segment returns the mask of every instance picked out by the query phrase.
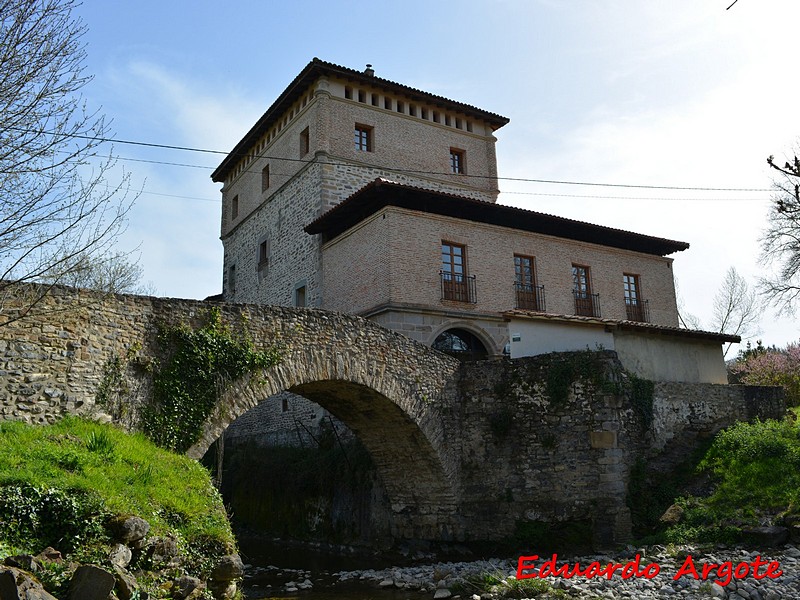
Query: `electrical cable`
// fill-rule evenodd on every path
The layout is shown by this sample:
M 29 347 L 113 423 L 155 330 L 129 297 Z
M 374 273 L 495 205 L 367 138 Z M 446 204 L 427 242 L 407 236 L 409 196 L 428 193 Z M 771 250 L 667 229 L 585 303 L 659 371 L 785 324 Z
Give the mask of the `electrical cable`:
M 657 189 L 683 191 L 713 191 L 736 192 L 772 192 L 770 188 L 737 188 L 696 186 L 652 185 L 617 183 L 608 183 L 509 177 L 464 174 L 463 176 L 480 179 L 561 185 L 570 185 L 638 189 Z M 230 152 L 173 145 L 84 135 L 80 134 L 67 134 L 32 130 L 12 127 L 11 129 L 27 133 L 55 135 L 92 141 L 113 143 L 163 149 L 223 155 L 232 155 Z M 421 175 L 449 176 L 453 173 L 408 169 L 384 168 L 388 171 Z M 314 163 L 314 159 L 296 159 L 283 157 L 259 156 L 257 158 L 278 161 L 301 162 L 307 164 Z M 182 164 L 178 166 L 212 169 L 210 167 L 195 165 Z M 327 163 L 336 166 L 354 166 L 351 164 L 335 163 Z M 241 153 L 242 158 L 250 153 Z M 134 160 L 144 162 L 143 158 Z

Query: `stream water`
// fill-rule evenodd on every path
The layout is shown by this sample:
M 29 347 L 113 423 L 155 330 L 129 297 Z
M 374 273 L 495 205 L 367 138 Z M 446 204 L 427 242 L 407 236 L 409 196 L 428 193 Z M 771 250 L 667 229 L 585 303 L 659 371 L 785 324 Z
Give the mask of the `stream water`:
M 420 600 L 431 596 L 415 591 L 377 588 L 373 583 L 344 582 L 339 584 L 333 574 L 342 571 L 376 569 L 411 564 L 410 560 L 398 555 L 386 556 L 378 554 L 353 553 L 342 550 L 324 550 L 302 545 L 292 545 L 257 537 L 239 536 L 240 553 L 247 567 L 244 581 L 240 587 L 247 600 L 268 600 L 295 598 L 306 600 Z M 314 587 L 287 593 L 286 588 L 290 582 L 299 583 L 309 579 Z

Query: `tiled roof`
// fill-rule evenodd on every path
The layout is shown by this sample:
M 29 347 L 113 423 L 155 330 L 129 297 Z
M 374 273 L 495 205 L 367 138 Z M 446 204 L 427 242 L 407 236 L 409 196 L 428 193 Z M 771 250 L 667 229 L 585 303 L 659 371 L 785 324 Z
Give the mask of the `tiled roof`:
M 514 207 L 506 206 L 447 193 L 402 184 L 379 178 L 364 187 L 305 227 L 305 231 L 310 234 L 324 234 L 326 239 L 331 239 L 388 205 L 418 211 L 547 235 L 661 256 L 688 249 L 689 243 L 640 234 Z
M 506 319 L 517 318 L 555 322 L 581 323 L 587 325 L 597 325 L 616 329 L 658 334 L 680 337 L 706 340 L 724 343 L 730 342 L 735 343 L 741 342 L 741 336 L 706 331 L 685 329 L 681 328 L 634 321 L 609 319 L 603 318 L 538 312 L 520 309 L 515 309 L 502 313 Z
M 383 78 L 314 58 L 295 78 L 239 142 L 211 175 L 212 180 L 216 182 L 223 181 L 239 160 L 306 90 L 312 83 L 322 76 L 337 76 L 360 84 L 383 88 L 395 93 L 400 93 L 417 102 L 425 102 L 461 112 L 467 115 L 488 122 L 495 130 L 508 123 L 509 119 L 494 113 L 486 111 L 471 105 L 455 101 Z

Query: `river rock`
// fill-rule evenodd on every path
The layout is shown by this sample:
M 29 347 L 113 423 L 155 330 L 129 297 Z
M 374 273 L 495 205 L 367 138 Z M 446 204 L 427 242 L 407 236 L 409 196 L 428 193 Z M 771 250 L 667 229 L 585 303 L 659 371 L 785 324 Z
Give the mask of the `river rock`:
M 12 567 L 0 568 L 0 600 L 58 600 L 53 596 L 45 591 L 41 584 L 33 578 L 33 576 L 23 570 Z
M 239 555 L 226 555 L 221 557 L 212 571 L 211 575 L 211 579 L 221 582 L 224 581 L 232 581 L 241 578 L 244 573 L 244 565 Z
M 789 530 L 785 527 L 771 526 L 769 527 L 760 527 L 746 528 L 742 530 L 743 537 L 750 543 L 754 544 L 759 547 L 776 547 L 786 543 L 789 539 Z
M 61 563 L 64 561 L 62 554 L 59 550 L 55 549 L 49 546 L 46 548 L 35 557 L 42 563 L 46 562 Z
M 132 559 L 132 550 L 127 546 L 120 543 L 115 543 L 109 552 L 109 560 L 112 565 L 118 566 L 124 568 L 128 566 Z
M 116 584 L 115 588 L 119 596 L 120 600 L 130 600 L 138 588 L 137 580 L 128 572 L 124 568 L 114 565 Z
M 438 588 L 434 595 L 434 600 L 441 600 L 449 598 L 453 595 L 450 590 L 446 588 Z
M 115 586 L 116 580 L 115 576 L 105 570 L 93 565 L 85 565 L 77 568 L 71 579 L 70 586 L 70 600 L 107 600 Z
M 128 516 L 126 517 L 118 517 L 114 519 L 109 523 L 109 529 L 115 539 L 127 545 L 143 539 L 148 533 L 150 529 L 149 523 L 143 519 L 137 516 Z
M 157 567 L 171 567 L 180 565 L 180 560 L 177 540 L 169 536 L 163 537 L 155 537 L 149 540 L 147 548 L 147 553 L 153 565 Z
M 789 529 L 790 534 L 790 538 L 793 543 L 800 543 L 800 524 L 796 523 L 790 526 Z
M 6 557 L 3 564 L 7 566 L 25 570 L 35 574 L 42 566 L 39 560 L 31 555 L 16 555 Z
M 188 576 L 182 576 L 174 581 L 173 586 L 173 593 L 178 600 L 183 600 L 189 597 L 196 590 L 204 588 L 202 581 L 196 577 Z
M 683 519 L 684 509 L 680 506 L 676 504 L 672 504 L 663 514 L 658 521 L 667 525 L 674 525 L 678 523 Z
M 208 588 L 216 600 L 231 600 L 236 594 L 237 590 L 237 586 L 235 582 L 223 581 L 214 581 L 212 580 L 208 582 Z M 296 587 L 293 591 L 297 591 Z

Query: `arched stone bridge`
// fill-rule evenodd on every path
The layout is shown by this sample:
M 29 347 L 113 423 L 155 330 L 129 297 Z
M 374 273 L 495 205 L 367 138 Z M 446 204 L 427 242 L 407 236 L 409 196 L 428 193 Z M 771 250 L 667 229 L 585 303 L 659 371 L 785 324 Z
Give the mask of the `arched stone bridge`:
M 362 318 L 319 310 L 207 303 L 198 301 L 101 294 L 65 288 L 52 291 L 23 318 L 0 326 L 0 418 L 46 423 L 68 413 L 101 416 L 105 410 L 123 427 L 136 428 L 140 408 L 149 398 L 151 371 L 137 367 L 159 354 L 156 338 L 159 324 L 203 326 L 211 306 L 216 306 L 231 328 L 243 328 L 258 348 L 282 347 L 280 364 L 229 384 L 189 454 L 199 458 L 231 422 L 267 398 L 281 391 L 292 391 L 320 404 L 343 422 L 358 436 L 373 458 L 392 506 L 392 534 L 397 538 L 444 540 L 495 540 L 511 536 L 522 522 L 589 522 L 600 544 L 625 538 L 630 525 L 625 501 L 630 470 L 637 458 L 659 452 L 669 454 L 671 440 L 705 435 L 737 419 L 778 414 L 781 402 L 768 393 L 762 398 L 743 387 L 656 383 L 653 401 L 654 421 L 645 424 L 626 397 L 603 394 L 584 385 L 571 385 L 567 402 L 557 405 L 547 397 L 545 381 L 550 358 L 515 361 L 490 361 L 466 365 Z M 114 410 L 95 404 L 99 387 L 113 383 L 118 396 Z M 6 300 L 0 308 L 0 323 L 21 314 L 12 301 Z M 602 356 L 603 369 L 618 369 L 614 356 Z

